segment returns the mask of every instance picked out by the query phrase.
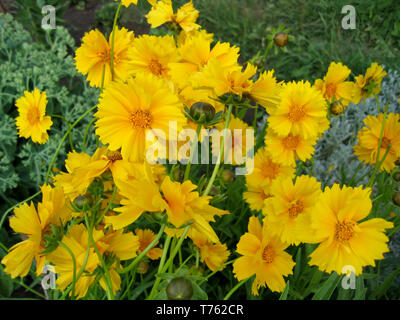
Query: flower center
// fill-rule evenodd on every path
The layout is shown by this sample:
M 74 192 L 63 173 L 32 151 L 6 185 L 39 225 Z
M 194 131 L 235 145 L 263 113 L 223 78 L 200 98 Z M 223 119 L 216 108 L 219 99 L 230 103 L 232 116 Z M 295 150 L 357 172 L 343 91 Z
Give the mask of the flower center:
M 262 172 L 263 176 L 272 180 L 276 178 L 278 176 L 279 172 L 279 165 L 272 162 L 267 162 L 269 163 L 265 163 L 262 168 Z
M 150 128 L 152 121 L 152 116 L 150 112 L 148 111 L 140 110 L 139 110 L 132 112 L 130 115 L 130 120 L 132 124 L 135 128 L 143 128 L 141 129 Z
M 289 217 L 292 218 L 296 218 L 299 214 L 303 212 L 304 208 L 304 204 L 299 200 L 297 200 L 289 209 Z
M 287 149 L 293 150 L 296 149 L 299 144 L 300 140 L 301 139 L 297 136 L 293 136 L 292 134 L 290 134 L 282 140 L 282 142 L 283 146 Z
M 330 98 L 334 96 L 336 92 L 336 85 L 332 83 L 326 85 L 326 95 Z
M 267 263 L 272 263 L 276 255 L 274 250 L 273 250 L 272 246 L 268 245 L 264 248 L 262 255 L 262 259 Z
M 340 242 L 346 242 L 350 240 L 353 236 L 354 232 L 354 227 L 357 223 L 350 221 L 346 221 L 344 222 L 340 222 L 336 224 L 335 237 L 336 240 Z
M 293 122 L 297 122 L 302 119 L 305 115 L 304 107 L 302 106 L 295 105 L 291 107 L 289 112 L 288 114 L 288 118 Z
M 157 60 L 153 59 L 152 59 L 149 64 L 149 68 L 152 73 L 158 76 L 161 76 L 164 68 L 163 67 Z
M 35 107 L 33 107 L 29 109 L 27 113 L 27 119 L 30 124 L 30 125 L 34 125 L 38 123 L 40 119 L 40 116 L 39 109 Z
M 389 139 L 385 137 L 383 137 L 381 143 L 381 148 L 387 149 L 389 146 L 391 142 L 390 139 Z
M 120 152 L 118 151 L 110 151 L 107 155 L 107 159 L 113 162 L 118 160 L 122 160 L 122 156 Z

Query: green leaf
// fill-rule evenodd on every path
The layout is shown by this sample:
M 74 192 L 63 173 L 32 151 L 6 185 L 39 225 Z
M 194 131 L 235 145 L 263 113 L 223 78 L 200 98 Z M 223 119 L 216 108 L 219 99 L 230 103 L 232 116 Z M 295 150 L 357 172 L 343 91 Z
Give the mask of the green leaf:
M 192 300 L 208 300 L 208 296 L 207 294 L 197 283 L 193 282 L 192 284 L 193 288 L 193 293 Z
M 339 277 L 337 273 L 333 272 L 330 276 L 323 284 L 320 288 L 314 295 L 312 299 L 313 300 L 329 300 L 340 281 L 341 277 Z
M 394 280 L 396 277 L 400 272 L 400 266 L 395 270 L 385 279 L 380 287 L 373 293 L 372 298 L 374 299 L 378 299 L 384 295 L 391 286 L 392 285 Z
M 280 300 L 287 300 L 288 295 L 290 286 L 289 281 L 289 279 L 286 284 L 286 286 L 279 299 Z
M 0 295 L 4 297 L 10 297 L 14 289 L 13 281 L 12 280 L 7 274 L 5 274 L 3 270 L 0 270 Z

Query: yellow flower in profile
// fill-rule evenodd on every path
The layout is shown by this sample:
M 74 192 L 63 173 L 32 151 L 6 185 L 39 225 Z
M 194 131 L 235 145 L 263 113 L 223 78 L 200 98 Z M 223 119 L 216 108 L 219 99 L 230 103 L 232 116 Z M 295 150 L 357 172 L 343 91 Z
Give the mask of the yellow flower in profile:
M 247 191 L 243 192 L 243 199 L 248 203 L 251 210 L 256 211 L 260 211 L 263 209 L 264 205 L 264 201 L 268 198 L 272 196 L 269 192 L 269 186 L 262 186 L 259 184 L 255 184 L 255 185 L 247 183 L 246 185 L 247 187 Z
M 179 228 L 188 223 L 192 222 L 191 228 L 201 233 L 212 243 L 218 243 L 219 241 L 218 237 L 212 228 L 209 223 L 214 221 L 214 215 L 224 215 L 229 213 L 228 211 L 215 208 L 209 205 L 210 196 L 200 196 L 198 192 L 193 191 L 198 187 L 188 180 L 182 183 L 174 182 L 167 176 L 161 185 L 161 190 L 165 204 L 165 209 L 168 216 L 168 221 L 177 228 Z M 188 234 L 190 237 L 190 229 Z
M 305 161 L 311 158 L 314 152 L 314 146 L 317 142 L 317 138 L 313 137 L 306 139 L 298 135 L 294 135 L 291 133 L 284 137 L 279 137 L 271 128 L 267 128 L 267 133 L 265 137 L 266 149 L 271 155 L 273 161 L 280 164 L 287 166 L 291 166 L 295 165 L 295 160 L 300 160 Z
M 62 189 L 58 188 L 52 189 L 50 186 L 44 185 L 41 188 L 43 196 L 42 202 L 37 205 L 37 211 L 32 201 L 30 205 L 25 203 L 14 209 L 14 216 L 10 218 L 9 222 L 10 226 L 14 231 L 26 236 L 27 239 L 11 247 L 8 254 L 2 259 L 1 263 L 5 265 L 4 271 L 13 278 L 20 276 L 23 277 L 27 275 L 34 259 L 36 263 L 36 274 L 40 275 L 45 264 L 46 258 L 44 252 L 46 244 L 45 236 L 51 233 L 51 225 L 60 227 L 60 223 L 65 223 L 70 217 L 72 212 L 66 205 L 64 195 Z
M 171 0 L 158 0 L 153 6 L 150 12 L 146 16 L 148 22 L 152 28 L 156 28 L 168 22 L 173 23 L 177 25 L 186 32 L 190 32 L 198 29 L 201 27 L 195 23 L 198 17 L 199 13 L 194 7 L 192 1 L 190 1 L 184 5 L 179 8 L 175 15 L 174 13 Z
M 107 86 L 111 80 L 125 80 L 130 77 L 129 68 L 129 63 L 128 50 L 134 41 L 134 33 L 124 28 L 119 29 L 118 26 L 115 30 L 114 47 L 113 61 L 114 77 L 112 76 L 111 69 L 111 55 L 112 33 L 110 34 L 108 42 L 102 33 L 98 30 L 93 30 L 86 34 L 82 39 L 82 45 L 76 50 L 75 63 L 78 71 L 84 75 L 87 75 L 87 79 L 91 86 L 101 87 L 104 69 L 104 86 Z
M 128 7 L 132 4 L 137 5 L 138 0 L 121 0 L 122 5 L 126 6 L 124 7 Z M 113 0 L 118 2 L 120 1 L 118 0 Z
M 139 248 L 138 252 L 139 254 L 145 250 L 156 237 L 156 235 L 149 229 L 135 229 L 135 233 L 137 237 L 138 235 L 140 245 Z M 162 255 L 162 249 L 153 247 L 153 248 L 149 250 L 146 254 L 146 256 L 152 260 L 156 260 L 160 258 Z M 155 246 L 156 246 L 158 242 L 154 245 Z
M 31 138 L 33 143 L 45 144 L 49 137 L 47 132 L 53 124 L 50 116 L 46 116 L 47 97 L 46 92 L 40 92 L 38 88 L 31 92 L 25 91 L 24 96 L 17 99 L 16 104 L 19 115 L 16 119 L 16 124 L 18 131 L 18 136 L 26 138 Z
M 228 132 L 226 143 L 224 147 L 224 154 L 222 159 L 225 159 L 225 163 L 236 165 L 242 165 L 246 160 L 247 152 L 250 151 L 250 146 L 247 145 L 247 139 L 246 135 L 248 130 L 253 128 L 246 123 L 240 119 L 233 116 L 231 116 L 230 121 L 228 126 L 228 130 L 230 130 L 230 135 Z M 220 147 L 222 144 L 222 139 L 223 131 L 225 127 L 225 121 L 221 121 L 216 126 L 217 130 L 211 131 L 210 135 L 211 135 L 213 144 L 212 149 L 212 153 L 213 157 L 217 158 L 220 152 Z M 251 135 L 252 139 L 255 135 Z M 218 146 L 218 139 L 220 140 Z M 231 143 L 228 142 L 230 138 Z
M 293 178 L 295 171 L 294 166 L 286 165 L 273 161 L 270 152 L 264 147 L 257 150 L 254 159 L 254 168 L 252 173 L 245 176 L 246 183 L 254 186 L 258 185 L 263 186 L 271 186 L 272 181 L 280 177 L 288 177 Z
M 128 79 L 126 83 L 120 83 L 112 82 L 103 92 L 99 101 L 98 111 L 95 115 L 98 119 L 96 123 L 96 132 L 103 144 L 108 144 L 109 150 L 114 151 L 121 149 L 122 158 L 132 162 L 144 162 L 147 148 L 153 143 L 152 140 L 157 140 L 157 132 L 153 130 L 155 129 L 165 134 L 165 138 L 168 139 L 170 121 L 176 121 L 178 133 L 186 123 L 186 119 L 181 110 L 181 105 L 177 97 L 171 92 L 167 82 L 151 74 L 140 73 L 133 79 Z
M 226 244 L 214 243 L 210 242 L 204 234 L 202 234 L 193 229 L 190 236 L 193 242 L 198 248 L 200 252 L 200 261 L 205 262 L 208 267 L 211 271 L 215 271 L 219 269 L 222 270 L 221 266 L 226 262 L 230 254 L 229 250 L 227 248 Z
M 320 270 L 330 273 L 334 271 L 339 274 L 344 273 L 343 269 L 346 265 L 354 267 L 356 276 L 361 274 L 363 267 L 368 265 L 375 266 L 375 260 L 384 258 L 382 254 L 389 251 L 387 243 L 389 239 L 384 233 L 385 229 L 389 229 L 393 227 L 392 223 L 380 218 L 374 218 L 365 220 L 371 211 L 372 206 L 372 202 L 370 198 L 371 188 L 362 189 L 362 186 L 355 188 L 343 186 L 342 190 L 338 184 L 334 184 L 332 188 L 326 188 L 317 201 L 312 213 L 311 222 L 311 228 L 315 230 L 316 243 L 320 243 L 318 247 L 313 251 L 311 255 L 310 265 L 316 265 Z
M 380 137 L 384 118 L 384 114 L 380 113 L 377 117 L 372 116 L 368 116 L 363 120 L 365 127 L 360 130 L 358 134 L 358 142 L 354 147 L 354 152 L 360 160 L 368 164 L 374 165 L 377 161 Z M 392 171 L 395 166 L 395 162 L 400 156 L 400 114 L 389 113 L 385 122 L 379 153 L 379 160 L 381 162 L 390 144 L 390 148 L 380 168 L 381 171 L 384 170 L 388 172 Z
M 148 72 L 160 77 L 169 77 L 169 63 L 178 61 L 179 58 L 174 38 L 171 36 L 163 36 L 163 37 L 148 35 L 144 35 L 135 39 L 128 52 L 130 72 L 134 74 L 141 72 Z
M 357 104 L 363 99 L 364 103 L 366 98 L 377 96 L 381 90 L 381 87 L 380 87 L 383 77 L 387 75 L 382 66 L 381 66 L 374 62 L 366 71 L 365 75 L 360 75 L 355 78 L 355 85 L 356 89 L 355 98 Z
M 282 87 L 282 83 L 278 83 L 274 75 L 274 69 L 269 71 L 264 71 L 254 83 L 251 88 L 249 94 L 249 98 L 257 103 L 261 105 L 266 109 L 267 113 L 271 113 L 273 109 L 277 107 L 280 101 L 280 94 Z
M 275 108 L 270 108 L 270 115 L 268 119 L 269 126 L 278 136 L 283 137 L 288 136 L 290 132 L 294 135 L 299 135 L 306 139 L 317 136 L 329 128 L 329 122 L 327 118 L 327 112 L 326 103 L 320 92 L 311 86 L 309 82 L 300 81 L 299 83 L 294 82 L 288 83 L 284 85 L 281 94 L 281 100 L 279 105 Z
M 355 88 L 354 83 L 350 81 L 346 81 L 352 71 L 346 66 L 341 63 L 331 62 L 326 75 L 323 80 L 319 79 L 316 80 L 314 85 L 323 95 L 330 103 L 340 100 L 344 107 L 348 105 L 352 101 L 355 92 Z
M 257 217 L 250 217 L 248 228 L 248 232 L 241 236 L 236 251 L 242 256 L 235 261 L 233 265 L 233 272 L 239 281 L 249 278 L 255 274 L 256 276 L 252 286 L 252 293 L 257 296 L 259 288 L 267 286 L 273 292 L 282 292 L 285 287 L 285 283 L 284 276 L 290 275 L 295 264 L 289 254 L 284 251 L 288 246 L 280 241 L 278 237 L 271 235 L 270 230 L 265 223 L 262 227 Z
M 297 178 L 294 184 L 291 177 L 287 177 L 279 178 L 273 181 L 270 190 L 270 192 L 273 196 L 265 200 L 265 205 L 263 209 L 263 213 L 265 217 L 265 221 L 269 226 L 271 233 L 279 237 L 281 241 L 293 245 L 297 245 L 301 242 L 309 242 L 309 238 L 313 240 L 309 227 L 311 222 L 311 212 L 317 198 L 321 193 L 321 184 L 313 177 L 303 175 Z

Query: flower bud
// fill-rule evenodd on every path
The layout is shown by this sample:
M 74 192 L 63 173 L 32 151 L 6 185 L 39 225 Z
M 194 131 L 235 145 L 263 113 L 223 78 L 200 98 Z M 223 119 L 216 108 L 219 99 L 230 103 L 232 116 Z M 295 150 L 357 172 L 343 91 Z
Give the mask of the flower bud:
M 400 158 L 396 160 L 395 163 L 396 166 L 400 166 Z
M 215 109 L 211 104 L 202 102 L 197 102 L 192 105 L 190 109 L 190 115 L 197 121 L 201 119 L 202 115 L 204 115 L 204 120 L 207 122 L 211 121 L 214 118 L 215 114 Z
M 86 206 L 86 208 L 90 208 L 93 203 L 93 199 L 89 194 L 85 194 L 77 197 L 73 200 L 73 204 L 80 210 L 83 210 Z
M 274 42 L 277 46 L 282 47 L 286 46 L 286 45 L 288 42 L 289 38 L 287 33 L 282 32 L 278 32 L 275 36 L 274 38 Z
M 234 173 L 230 170 L 226 169 L 222 172 L 221 178 L 222 176 L 222 180 L 226 183 L 229 183 L 233 181 L 235 176 L 234 177 Z
M 180 169 L 175 169 L 173 173 L 173 177 L 174 181 L 182 181 L 184 177 L 184 171 Z
M 392 197 L 392 200 L 395 205 L 400 206 L 400 191 L 399 191 L 395 193 L 394 193 Z
M 336 101 L 330 105 L 330 110 L 333 115 L 339 115 L 343 113 L 345 109 L 341 101 Z
M 148 271 L 149 267 L 149 263 L 146 261 L 142 260 L 138 265 L 137 269 L 137 273 L 142 274 L 146 274 Z
M 400 181 L 400 172 L 395 172 L 392 177 L 393 177 L 394 180 L 398 182 Z
M 172 280 L 171 280 L 166 289 L 167 296 L 169 300 L 189 300 L 193 295 L 193 287 L 191 281 L 183 277 L 178 277 Z

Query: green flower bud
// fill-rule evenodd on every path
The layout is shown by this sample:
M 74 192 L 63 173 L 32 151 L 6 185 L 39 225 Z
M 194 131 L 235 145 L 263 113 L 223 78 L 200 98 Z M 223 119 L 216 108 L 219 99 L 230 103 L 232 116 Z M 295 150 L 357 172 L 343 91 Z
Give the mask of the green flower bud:
M 398 182 L 400 181 L 400 172 L 395 172 L 392 177 L 393 177 L 394 180 Z
M 394 193 L 392 197 L 392 200 L 395 205 L 400 206 L 400 191 L 399 191 L 395 193 Z
M 137 273 L 142 274 L 146 274 L 148 271 L 149 267 L 149 263 L 146 261 L 142 260 L 138 265 L 137 269 Z
M 86 206 L 86 208 L 90 208 L 91 207 L 93 203 L 93 199 L 89 194 L 85 194 L 77 197 L 73 200 L 73 204 L 80 210 L 83 210 Z
M 189 300 L 193 295 L 193 287 L 191 281 L 183 277 L 178 277 L 172 280 L 171 280 L 166 289 L 167 296 L 169 300 Z
M 214 118 L 215 114 L 215 109 L 211 104 L 202 102 L 197 102 L 192 105 L 190 109 L 190 115 L 197 121 L 199 121 L 204 114 L 204 118 L 205 122 L 209 122 L 210 121 Z
M 277 46 L 282 47 L 286 46 L 286 45 L 288 42 L 289 38 L 287 33 L 282 32 L 278 32 L 275 36 L 274 38 L 274 42 Z
M 235 176 L 234 177 L 234 173 L 230 170 L 226 169 L 222 172 L 221 178 L 222 176 L 222 180 L 226 183 L 229 183 L 233 181 Z

